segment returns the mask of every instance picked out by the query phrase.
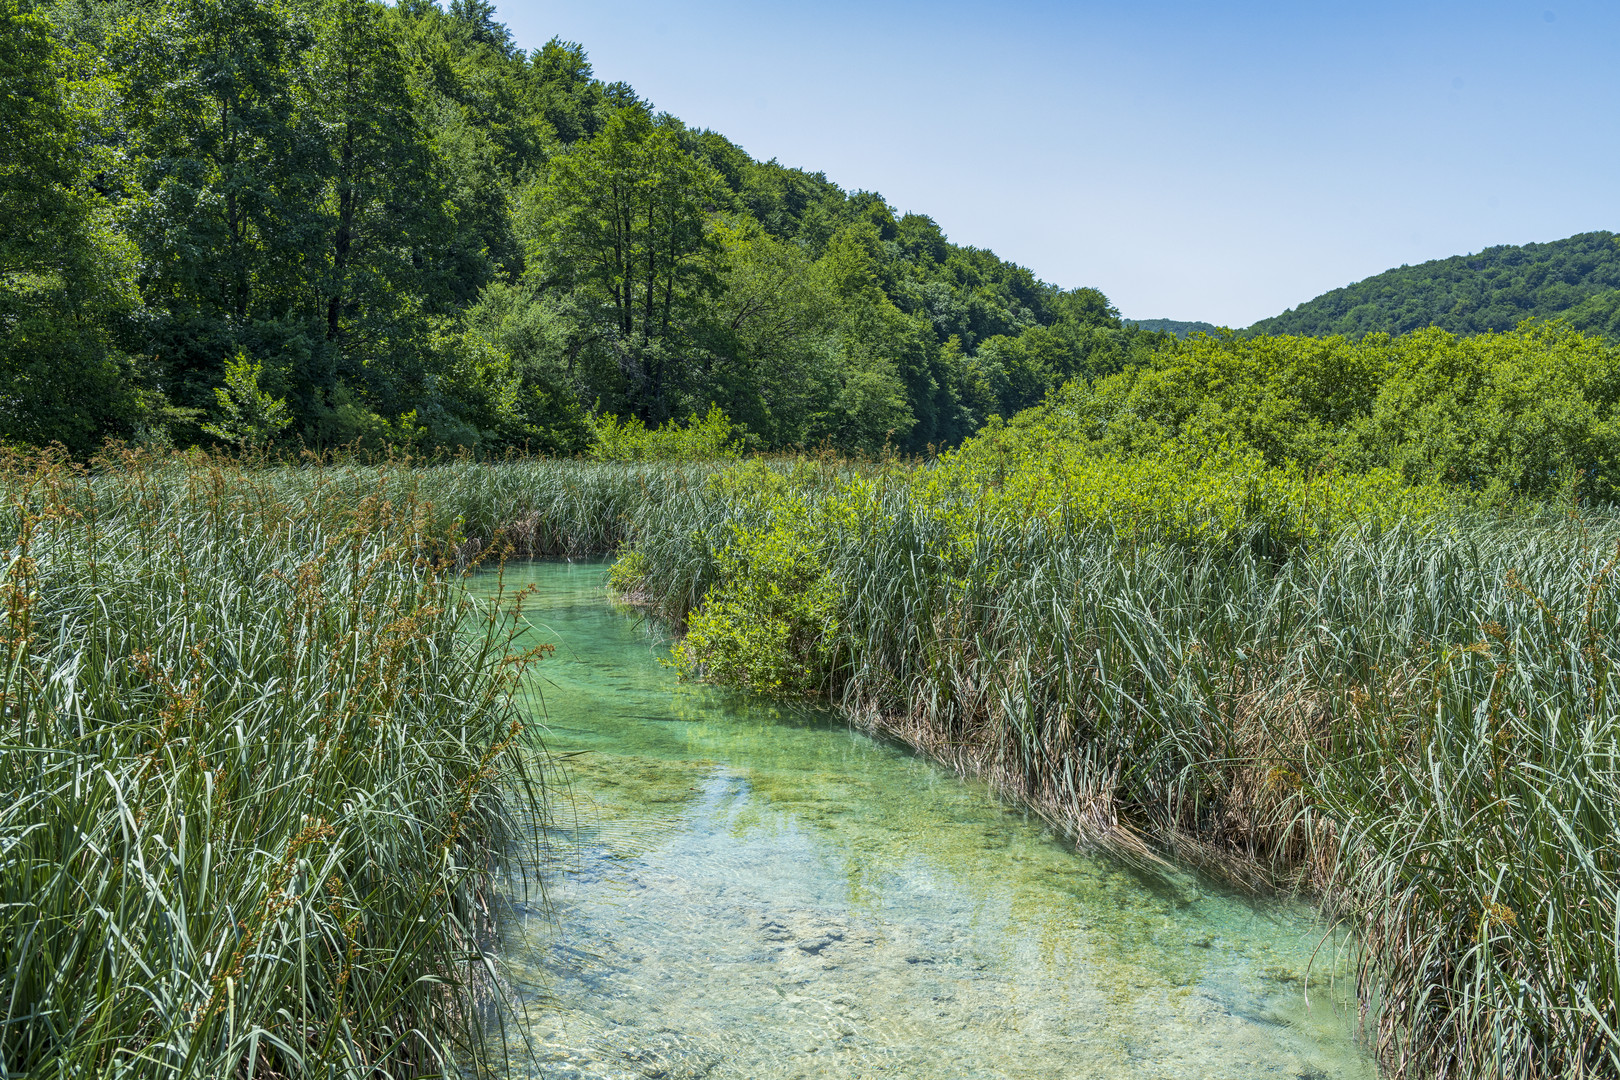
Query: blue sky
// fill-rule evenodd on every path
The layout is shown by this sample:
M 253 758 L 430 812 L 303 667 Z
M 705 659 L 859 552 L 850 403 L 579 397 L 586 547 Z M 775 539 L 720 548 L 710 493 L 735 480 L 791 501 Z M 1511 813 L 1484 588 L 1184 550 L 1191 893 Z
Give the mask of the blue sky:
M 1620 2 L 1333 3 L 1035 2 L 921 4 L 890 0 L 555 3 L 508 0 L 498 8 L 520 47 L 534 48 L 554 35 L 585 45 L 599 78 L 624 81 L 689 124 L 719 130 L 756 157 L 821 171 L 842 186 L 880 191 L 896 208 L 933 215 L 954 242 L 990 248 L 1058 285 L 1100 287 L 1128 317 L 1198 319 L 1239 327 L 1386 268 L 1503 244 L 1551 240 L 1620 223 Z

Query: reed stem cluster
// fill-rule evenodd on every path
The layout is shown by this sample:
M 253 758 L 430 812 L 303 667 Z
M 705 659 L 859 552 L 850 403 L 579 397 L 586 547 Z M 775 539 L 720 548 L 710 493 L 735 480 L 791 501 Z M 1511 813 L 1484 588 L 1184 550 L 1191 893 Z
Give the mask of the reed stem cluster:
M 457 581 L 461 537 L 422 496 L 412 469 L 252 469 L 210 458 L 104 460 L 88 471 L 40 457 L 0 462 L 0 914 L 0 1075 L 101 1077 L 443 1076 L 488 1060 L 498 1004 L 491 953 L 495 865 L 525 840 L 516 816 L 542 814 L 544 795 L 512 693 L 518 673 L 505 623 L 474 608 Z

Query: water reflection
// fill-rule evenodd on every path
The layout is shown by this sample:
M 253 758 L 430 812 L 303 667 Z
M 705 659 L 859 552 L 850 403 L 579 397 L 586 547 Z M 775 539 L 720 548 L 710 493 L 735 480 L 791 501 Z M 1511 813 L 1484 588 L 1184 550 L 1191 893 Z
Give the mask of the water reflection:
M 513 1076 L 778 1078 L 1373 1077 L 1376 1072 L 1350 1036 L 1343 959 L 1302 909 L 1253 906 L 1192 879 L 1148 882 L 1107 860 L 1074 854 L 1037 824 L 999 808 L 980 787 L 850 731 L 822 711 L 773 705 L 712 688 L 677 685 L 654 629 L 604 600 L 600 565 L 538 564 L 507 570 L 507 583 L 537 587 L 525 601 L 532 642 L 559 646 L 541 666 L 532 708 L 546 717 L 548 748 L 565 760 L 573 803 L 554 836 L 554 859 L 541 871 L 552 913 L 542 918 L 523 884 L 514 882 L 504 970 L 524 1010 L 530 1062 L 512 1067 Z

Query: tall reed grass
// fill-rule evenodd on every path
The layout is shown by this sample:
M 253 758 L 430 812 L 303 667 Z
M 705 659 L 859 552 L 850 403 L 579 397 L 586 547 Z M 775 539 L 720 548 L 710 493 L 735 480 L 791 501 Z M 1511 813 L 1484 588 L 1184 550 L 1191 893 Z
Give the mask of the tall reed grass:
M 395 1077 L 461 1074 L 477 1069 L 500 1029 L 491 956 L 493 867 L 525 838 L 514 822 L 543 811 L 544 791 L 510 692 L 522 666 L 501 623 L 471 607 L 457 581 L 464 513 L 424 499 L 420 472 L 408 468 L 247 470 L 205 457 L 157 462 L 126 457 L 84 472 L 48 458 L 9 459 L 0 470 L 4 561 L 0 576 L 0 890 L 0 1077 Z M 466 481 L 453 468 L 439 478 L 447 488 Z

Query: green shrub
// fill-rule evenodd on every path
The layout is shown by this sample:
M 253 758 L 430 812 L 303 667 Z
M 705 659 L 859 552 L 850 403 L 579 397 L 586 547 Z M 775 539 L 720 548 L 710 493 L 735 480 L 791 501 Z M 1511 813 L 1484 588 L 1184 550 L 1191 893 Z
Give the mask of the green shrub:
M 978 438 L 987 447 L 1061 445 L 1066 451 L 1125 460 L 1156 455 L 1175 445 L 1253 447 L 1270 467 L 1359 472 L 1391 468 L 1407 483 L 1439 482 L 1495 500 L 1546 498 L 1567 490 L 1583 498 L 1612 502 L 1620 484 L 1620 346 L 1578 333 L 1561 324 L 1527 324 L 1514 331 L 1461 338 L 1433 328 L 1396 337 L 1374 333 L 1358 340 L 1343 338 L 1197 336 L 1159 349 L 1145 365 L 1090 383 L 1074 382 L 1000 429 L 988 428 Z
M 696 675 L 761 692 L 786 695 L 814 693 L 825 689 L 829 663 L 838 633 L 838 593 L 817 550 L 810 530 L 802 527 L 802 503 L 757 530 L 735 525 L 731 540 L 719 555 L 719 580 L 690 618 L 685 635 L 675 648 L 676 666 L 684 676 Z
M 593 460 L 634 462 L 647 461 L 688 462 L 736 457 L 743 451 L 744 428 L 734 424 L 715 406 L 711 406 L 709 412 L 701 417 L 694 414 L 684 426 L 671 421 L 658 428 L 648 428 L 638 420 L 611 416 L 587 418 L 592 437 L 587 456 Z
M 609 570 L 608 588 L 610 592 L 623 595 L 636 592 L 647 572 L 647 561 L 644 553 L 632 548 L 622 551 Z

